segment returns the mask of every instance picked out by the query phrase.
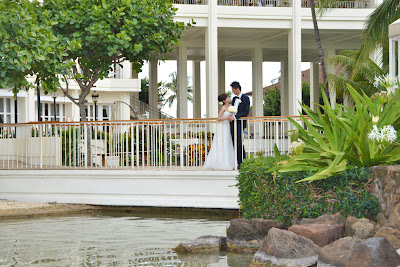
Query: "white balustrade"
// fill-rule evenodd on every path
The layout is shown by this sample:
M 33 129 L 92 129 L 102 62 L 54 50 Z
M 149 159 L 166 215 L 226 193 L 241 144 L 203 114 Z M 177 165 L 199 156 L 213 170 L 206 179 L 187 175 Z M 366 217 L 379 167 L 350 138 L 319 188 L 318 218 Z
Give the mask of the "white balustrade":
M 198 119 L 170 120 L 150 120 L 87 122 L 48 122 L 17 124 L 0 124 L 0 169 L 67 169 L 72 168 L 105 169 L 122 168 L 137 169 L 196 169 L 200 170 L 210 149 L 217 123 L 216 119 Z M 283 154 L 287 151 L 289 143 L 288 132 L 291 123 L 284 117 L 259 117 L 255 118 L 247 118 L 247 128 L 243 130 L 243 143 L 248 157 L 273 156 L 275 143 Z M 293 117 L 298 121 L 298 117 Z

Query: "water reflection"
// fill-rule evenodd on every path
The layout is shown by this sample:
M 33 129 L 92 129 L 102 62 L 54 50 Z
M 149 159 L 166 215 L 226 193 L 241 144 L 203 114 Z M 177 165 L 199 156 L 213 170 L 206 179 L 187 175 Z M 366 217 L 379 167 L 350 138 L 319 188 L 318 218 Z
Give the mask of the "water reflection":
M 44 266 L 182 266 L 233 266 L 237 267 L 248 266 L 252 256 L 215 254 L 177 255 L 171 248 L 188 239 L 193 239 L 206 234 L 224 236 L 229 221 L 223 220 L 190 219 L 140 216 L 135 217 L 117 216 L 113 213 L 113 216 L 97 215 L 86 215 L 55 218 L 53 217 L 45 218 L 10 220 L 0 221 L 0 266 L 25 266 L 29 265 Z

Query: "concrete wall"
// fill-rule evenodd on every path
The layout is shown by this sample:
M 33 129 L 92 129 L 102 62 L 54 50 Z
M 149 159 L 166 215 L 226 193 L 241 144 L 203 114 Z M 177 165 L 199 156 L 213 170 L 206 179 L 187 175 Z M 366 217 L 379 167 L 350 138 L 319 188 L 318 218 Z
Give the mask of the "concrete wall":
M 5 199 L 21 201 L 42 202 L 73 203 L 105 205 L 138 206 L 181 207 L 238 209 L 238 191 L 235 186 L 238 173 L 234 171 L 176 171 L 154 170 L 67 170 L 1 170 L 0 175 L 0 199 Z

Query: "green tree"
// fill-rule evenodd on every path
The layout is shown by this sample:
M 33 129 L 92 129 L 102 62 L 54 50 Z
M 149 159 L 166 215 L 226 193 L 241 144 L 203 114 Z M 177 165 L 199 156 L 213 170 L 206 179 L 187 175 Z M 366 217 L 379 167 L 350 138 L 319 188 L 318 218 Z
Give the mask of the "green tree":
M 165 83 L 165 88 L 170 91 L 170 93 L 169 97 L 165 100 L 165 104 L 169 103 L 168 104 L 170 108 L 174 102 L 177 98 L 177 74 L 176 72 L 172 72 L 169 76 L 171 77 L 171 82 Z M 188 96 L 188 101 L 193 102 L 193 90 L 192 86 L 188 86 L 187 88 Z M 188 84 L 190 80 L 190 79 L 188 76 Z
M 271 89 L 267 89 L 267 91 L 264 95 L 263 98 L 264 102 L 263 107 L 263 112 L 264 116 L 281 116 L 280 90 L 276 85 L 275 87 Z M 306 81 L 302 81 L 302 104 L 304 104 L 308 106 L 310 106 L 310 83 Z M 323 85 L 324 84 L 320 83 L 320 90 L 323 90 Z M 319 103 L 322 103 L 322 97 L 320 97 Z M 266 89 L 265 87 L 264 90 Z
M 345 95 L 350 98 L 351 96 L 346 84 L 350 84 L 358 93 L 364 92 L 367 96 L 371 96 L 375 93 L 386 89 L 380 86 L 376 87 L 374 84 L 375 77 L 381 76 L 385 74 L 383 70 L 372 60 L 369 58 L 363 58 L 362 61 L 357 62 L 356 57 L 358 51 L 352 50 L 345 50 L 330 58 L 330 61 L 336 66 L 341 68 L 340 74 L 334 74 L 332 73 L 328 74 L 328 81 L 332 83 L 336 91 L 337 99 L 343 99 Z
M 10 0 L 6 1 L 2 0 L 0 3 L 0 88 L 14 88 L 14 96 L 22 88 L 27 89 L 33 84 L 27 79 L 28 75 L 35 75 L 37 84 L 41 82 L 44 90 L 52 92 L 59 86 L 59 81 L 56 73 L 64 73 L 69 64 L 62 63 L 63 57 L 67 55 L 69 49 L 77 47 L 77 44 L 73 40 L 63 41 L 54 34 L 49 24 L 38 21 L 38 11 L 40 7 L 37 1 L 32 2 L 28 0 Z
M 146 78 L 141 79 L 141 90 L 139 93 L 139 100 L 149 104 L 149 81 L 148 77 L 144 77 Z M 165 99 L 165 94 L 166 96 L 167 91 L 163 82 L 161 81 L 159 82 L 158 83 L 158 103 L 164 103 Z
M 156 59 L 170 50 L 172 46 L 177 45 L 185 26 L 183 22 L 174 22 L 173 17 L 177 9 L 173 7 L 172 2 L 168 0 L 141 1 L 137 0 L 116 0 L 100 1 L 74 0 L 66 1 L 50 0 L 44 2 L 40 14 L 42 21 L 47 21 L 53 25 L 53 30 L 65 42 L 76 40 L 80 43 L 80 48 L 69 51 L 64 60 L 76 63 L 72 66 L 69 78 L 75 80 L 79 86 L 80 92 L 77 102 L 68 92 L 68 85 L 63 89 L 66 96 L 74 103 L 80 107 L 81 120 L 87 120 L 84 106 L 85 100 L 91 89 L 98 80 L 107 77 L 114 66 L 126 60 L 132 62 L 133 69 L 139 72 L 144 60 Z
M 263 97 L 264 102 L 263 107 L 263 112 L 264 116 L 280 116 L 281 114 L 280 90 L 277 86 L 274 86 L 274 88 L 267 90 Z

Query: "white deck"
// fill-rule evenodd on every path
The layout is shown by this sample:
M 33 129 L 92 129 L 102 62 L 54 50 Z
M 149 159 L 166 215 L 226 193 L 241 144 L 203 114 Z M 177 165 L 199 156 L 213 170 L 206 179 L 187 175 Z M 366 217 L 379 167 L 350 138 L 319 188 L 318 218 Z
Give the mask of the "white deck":
M 108 169 L 98 170 L 69 169 L 67 170 L 0 170 L 0 199 L 36 202 L 49 202 L 106 205 L 133 206 L 182 207 L 238 209 L 238 190 L 236 186 L 238 171 L 218 171 L 184 170 L 112 170 Z

